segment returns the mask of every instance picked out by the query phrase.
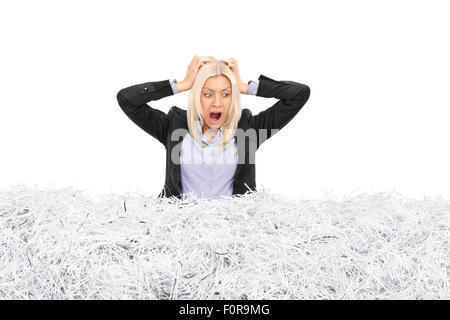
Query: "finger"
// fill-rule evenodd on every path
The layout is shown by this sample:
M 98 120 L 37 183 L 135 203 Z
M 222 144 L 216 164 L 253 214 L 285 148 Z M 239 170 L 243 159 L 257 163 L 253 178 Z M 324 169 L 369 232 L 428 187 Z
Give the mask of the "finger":
M 190 66 L 196 65 L 195 64 L 196 57 L 195 54 L 191 61 L 189 65 Z
M 198 62 L 200 64 L 204 63 L 205 62 L 205 58 L 203 57 L 201 57 Z
M 204 65 L 204 61 L 198 61 L 196 65 L 196 69 L 198 70 L 200 68 Z
M 198 67 L 199 69 L 202 65 L 203 67 L 204 62 L 200 61 L 196 64 L 197 69 Z

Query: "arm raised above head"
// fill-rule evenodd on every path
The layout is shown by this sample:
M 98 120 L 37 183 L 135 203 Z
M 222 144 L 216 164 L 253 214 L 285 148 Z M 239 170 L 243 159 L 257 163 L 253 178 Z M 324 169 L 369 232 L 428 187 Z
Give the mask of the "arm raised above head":
M 249 118 L 249 122 L 250 126 L 256 129 L 282 129 L 288 122 L 292 120 L 309 99 L 310 95 L 310 89 L 307 85 L 292 81 L 278 81 L 267 77 L 261 74 L 259 78 L 258 77 L 259 82 L 256 94 L 258 96 L 270 98 L 275 98 L 280 99 L 274 105 Z
M 159 81 L 148 82 L 127 87 L 120 90 L 117 95 L 118 102 L 121 108 L 128 117 L 137 125 L 142 129 L 157 139 L 164 145 L 166 140 L 169 123 L 168 122 L 168 115 L 164 112 L 147 105 L 148 102 L 158 100 L 164 97 L 175 94 L 173 87 L 173 83 L 169 80 L 165 80 Z

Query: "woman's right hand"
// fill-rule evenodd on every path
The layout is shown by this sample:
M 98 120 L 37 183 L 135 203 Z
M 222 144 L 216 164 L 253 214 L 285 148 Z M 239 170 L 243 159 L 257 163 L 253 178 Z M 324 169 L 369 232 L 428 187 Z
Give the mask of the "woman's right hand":
M 185 78 L 180 82 L 176 83 L 178 88 L 180 92 L 183 91 L 190 90 L 192 87 L 197 74 L 199 69 L 207 60 L 207 58 L 196 55 L 195 55 L 189 64 L 187 70 Z

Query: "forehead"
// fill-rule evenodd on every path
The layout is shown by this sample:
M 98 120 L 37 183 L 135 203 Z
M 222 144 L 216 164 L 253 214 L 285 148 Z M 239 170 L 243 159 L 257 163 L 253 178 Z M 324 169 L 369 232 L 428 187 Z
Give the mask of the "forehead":
M 205 83 L 203 87 L 203 90 L 206 86 L 207 87 L 213 90 L 221 90 L 226 88 L 229 87 L 231 88 L 231 84 L 229 79 L 225 76 L 224 75 L 220 75 L 218 76 L 213 76 L 208 78 Z

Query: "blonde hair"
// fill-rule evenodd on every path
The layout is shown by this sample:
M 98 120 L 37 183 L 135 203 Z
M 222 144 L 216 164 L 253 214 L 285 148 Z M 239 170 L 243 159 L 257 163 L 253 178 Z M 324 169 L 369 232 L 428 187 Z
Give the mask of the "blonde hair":
M 223 125 L 222 136 L 222 141 L 219 146 L 221 148 L 225 147 L 232 140 L 237 129 L 237 125 L 241 117 L 242 109 L 241 111 L 240 92 L 233 72 L 228 66 L 229 61 L 226 59 L 222 59 L 218 60 L 212 56 L 205 56 L 208 60 L 204 65 L 200 67 L 197 74 L 188 98 L 187 120 L 189 131 L 194 140 L 202 147 L 201 137 L 198 132 L 202 132 L 203 118 L 203 110 L 201 104 L 201 92 L 204 84 L 208 78 L 222 75 L 226 76 L 230 81 L 232 90 L 231 96 L 232 100 L 230 109 L 226 119 Z

